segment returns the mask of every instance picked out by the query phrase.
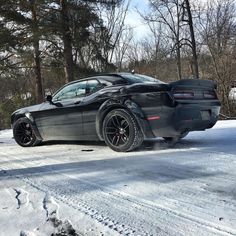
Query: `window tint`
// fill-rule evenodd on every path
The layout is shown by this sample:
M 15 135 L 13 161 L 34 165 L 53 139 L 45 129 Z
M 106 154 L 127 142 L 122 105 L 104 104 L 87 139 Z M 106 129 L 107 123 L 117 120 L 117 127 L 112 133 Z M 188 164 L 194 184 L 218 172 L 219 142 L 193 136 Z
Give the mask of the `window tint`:
M 113 85 L 112 82 L 108 81 L 104 79 L 100 79 L 100 84 L 101 82 L 102 86 L 112 86 Z
M 161 81 L 156 79 L 145 75 L 135 74 L 122 74 L 123 77 L 127 79 L 130 83 L 164 83 Z
M 119 76 L 101 76 L 98 78 L 101 83 L 107 86 L 116 85 L 123 84 L 127 84 L 127 81 L 123 78 Z
M 88 95 L 97 91 L 101 88 L 101 87 L 100 83 L 96 80 L 88 80 L 86 90 L 86 95 Z
M 86 92 L 86 85 L 87 81 L 84 81 L 80 82 L 72 84 L 69 85 L 60 90 L 53 98 L 54 101 L 64 100 L 67 99 L 71 99 L 77 97 L 81 97 L 85 96 Z

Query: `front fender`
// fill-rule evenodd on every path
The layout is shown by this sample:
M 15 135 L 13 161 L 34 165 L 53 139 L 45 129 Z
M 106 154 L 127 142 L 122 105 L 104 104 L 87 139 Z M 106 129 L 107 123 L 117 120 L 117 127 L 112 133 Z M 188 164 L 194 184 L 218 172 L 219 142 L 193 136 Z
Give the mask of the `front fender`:
M 134 102 L 129 98 L 124 98 L 118 99 L 112 98 L 103 103 L 97 113 L 96 118 L 96 128 L 97 134 L 100 140 L 103 140 L 103 136 L 102 131 L 103 121 L 106 115 L 111 111 L 115 109 L 124 109 L 128 111 L 133 115 L 139 126 L 141 130 L 144 135 L 144 137 L 153 138 L 154 138 L 154 136 L 152 132 L 148 122 L 141 108 Z
M 27 118 L 31 124 L 31 125 L 38 140 L 42 140 L 42 139 L 41 135 L 33 118 L 31 114 L 31 113 L 26 110 L 21 109 L 21 110 L 14 112 L 11 116 L 11 125 L 13 129 L 13 125 L 15 121 L 16 122 L 19 119 L 23 117 Z

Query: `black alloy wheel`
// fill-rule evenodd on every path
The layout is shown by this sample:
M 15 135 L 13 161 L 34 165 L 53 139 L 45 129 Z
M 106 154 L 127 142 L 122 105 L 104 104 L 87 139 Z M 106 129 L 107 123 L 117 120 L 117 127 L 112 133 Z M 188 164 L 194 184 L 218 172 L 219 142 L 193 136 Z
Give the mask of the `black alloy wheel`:
M 106 127 L 106 134 L 108 139 L 110 143 L 116 146 L 121 146 L 125 144 L 129 141 L 130 126 L 127 120 L 124 116 L 122 116 L 119 114 L 112 116 L 109 120 Z
M 30 122 L 27 118 L 19 118 L 13 125 L 13 133 L 15 141 L 21 146 L 24 147 L 28 147 L 33 146 L 37 144 L 37 139 L 34 133 L 34 131 Z
M 122 109 L 118 109 L 112 111 L 108 113 L 104 120 L 103 125 L 103 136 L 106 143 L 109 147 L 115 151 L 122 152 L 130 151 L 140 146 L 143 140 L 143 135 L 136 121 L 132 115 L 127 111 Z

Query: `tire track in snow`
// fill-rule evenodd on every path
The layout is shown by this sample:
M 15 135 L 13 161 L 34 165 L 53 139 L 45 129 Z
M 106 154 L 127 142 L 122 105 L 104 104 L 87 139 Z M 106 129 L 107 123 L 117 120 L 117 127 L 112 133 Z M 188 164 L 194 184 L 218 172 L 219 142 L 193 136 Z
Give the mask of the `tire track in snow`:
M 75 198 L 66 197 L 66 195 L 71 195 L 67 193 L 63 193 L 63 191 L 59 191 L 59 187 L 54 185 L 56 184 L 49 185 L 46 183 L 39 182 L 36 178 L 31 178 L 29 174 L 27 177 L 23 177 L 19 170 L 19 175 L 14 177 L 16 177 L 25 183 L 45 193 L 49 193 L 56 199 L 60 201 L 89 216 L 101 224 L 115 231 L 120 234 L 125 235 L 153 235 L 148 231 L 143 228 L 138 227 L 130 226 L 125 223 L 121 223 L 113 218 L 109 216 L 109 212 L 105 212 L 101 213 L 100 210 L 94 209 L 89 202 L 82 201 L 79 197 Z M 11 160 L 14 159 L 18 161 L 17 163 L 11 163 L 11 167 L 15 167 L 17 169 L 23 168 L 27 168 L 24 162 L 17 158 L 5 153 L 4 155 L 7 157 L 11 156 Z M 161 236 L 162 235 L 170 235 L 165 231 L 157 227 L 156 226 L 154 232 Z M 53 173 L 58 174 L 56 170 L 53 170 L 47 167 L 40 167 L 40 168 L 44 174 L 46 169 L 46 173 Z M 122 200 L 116 196 L 112 201 L 107 204 L 111 207 L 115 203 Z M 126 202 L 127 207 L 126 212 L 129 207 L 130 202 L 128 200 L 128 206 L 126 201 L 121 201 L 120 206 Z M 64 174 L 60 174 L 67 178 L 72 179 Z M 108 194 L 106 192 L 102 191 L 104 194 Z M 85 185 L 89 185 L 86 182 Z M 37 156 L 37 154 L 32 154 Z M 62 163 L 61 161 L 57 163 Z M 109 194 L 110 196 L 113 194 Z M 91 183 L 90 186 L 91 188 Z M 97 196 L 92 196 L 95 197 Z
M 121 224 L 117 221 L 111 219 L 111 217 L 108 217 L 104 214 L 102 214 L 89 205 L 89 203 L 82 201 L 79 197 L 75 197 L 77 192 L 65 191 L 67 190 L 61 191 L 59 187 L 54 185 L 55 184 L 50 185 L 46 184 L 48 183 L 31 181 L 30 178 L 22 178 L 21 180 L 35 188 L 41 191 L 46 192 L 50 192 L 52 196 L 56 199 L 87 215 L 96 220 L 100 223 L 114 230 L 123 235 L 152 235 L 149 231 L 145 231 L 139 228 L 131 227 Z M 162 210 L 166 215 L 170 215 L 189 221 L 207 229 L 218 235 L 236 235 L 236 232 L 232 229 L 216 225 L 213 223 L 204 221 L 198 218 L 191 216 L 182 214 L 181 212 L 165 207 L 150 203 L 150 202 L 135 198 L 136 197 L 125 194 L 126 196 L 120 193 L 115 193 L 107 192 L 103 189 L 102 191 L 107 194 L 113 196 L 113 200 L 118 202 L 122 199 L 124 204 L 128 202 L 132 203 L 132 207 L 136 208 L 136 211 L 141 210 L 144 214 L 151 211 L 155 212 L 154 216 Z M 160 228 L 159 227 L 158 235 L 169 235 L 168 232 Z M 72 198 L 67 196 L 73 195 L 74 192 L 75 196 Z M 170 226 L 175 228 L 174 224 Z M 154 234 L 157 233 L 157 230 L 155 230 Z M 86 180 L 86 186 L 88 183 Z M 173 232 L 171 235 L 175 235 Z M 99 187 L 102 188 L 102 186 Z
M 20 180 L 34 188 L 46 194 L 51 193 L 49 194 L 59 201 L 86 215 L 90 216 L 91 218 L 95 220 L 99 223 L 112 230 L 113 230 L 122 235 L 128 236 L 137 235 L 146 235 L 146 236 L 150 235 L 149 233 L 140 229 L 136 229 L 125 224 L 121 224 L 117 221 L 105 214 L 101 214 L 99 211 L 94 209 L 89 205 L 80 199 L 78 198 L 72 198 L 68 197 L 54 185 L 48 185 L 47 183 L 43 183 L 31 178 L 29 174 L 27 177 L 22 176 L 19 170 L 19 174 L 14 176 L 16 178 Z M 5 153 L 3 155 L 7 157 L 11 156 L 11 160 L 14 159 L 20 162 L 15 163 L 11 163 L 11 167 L 20 168 L 28 168 L 23 164 L 24 162 L 17 158 Z M 48 206 L 47 201 L 43 201 L 43 207 L 46 213 L 47 218 L 50 213 L 48 210 Z M 46 167 L 39 167 L 42 171 L 47 170 L 47 172 L 58 172 Z M 169 235 L 165 233 L 166 234 L 158 234 L 161 235 Z M 18 190 L 19 195 L 17 197 L 21 194 Z M 57 163 L 62 163 L 61 161 Z M 59 174 L 64 176 L 64 174 Z M 9 162 L 11 161 L 6 161 Z
M 77 197 L 72 198 L 67 196 L 74 194 L 72 192 L 61 191 L 59 186 L 56 186 L 55 183 L 49 185 L 43 181 L 44 182 L 40 182 L 33 180 L 29 177 L 25 178 L 17 177 L 26 183 L 39 190 L 46 193 L 50 192 L 52 196 L 58 200 L 74 208 L 96 220 L 100 223 L 114 230 L 123 235 L 150 235 L 149 230 L 148 232 L 144 231 L 140 228 L 136 229 L 120 223 L 103 214 L 101 214 L 90 206 L 89 203 L 82 201 Z M 145 212 L 150 210 L 159 213 L 160 210 L 165 212 L 165 214 L 171 214 L 176 217 L 180 218 L 199 224 L 200 227 L 204 227 L 213 232 L 223 235 L 235 235 L 235 233 L 225 227 L 220 227 L 216 225 L 206 222 L 194 217 L 184 215 L 180 212 L 169 209 L 167 207 L 159 206 L 156 204 L 151 204 L 150 202 L 142 200 L 130 195 L 118 192 L 111 192 L 104 188 L 104 187 L 97 184 L 91 183 L 88 181 L 81 181 L 75 178 L 77 182 L 78 181 L 86 184 L 86 186 L 90 185 L 92 187 L 99 187 L 103 194 L 107 194 L 115 198 L 111 201 L 118 202 L 122 199 L 123 203 L 125 202 L 132 203 L 132 205 L 136 205 L 136 210 L 139 208 Z M 170 234 L 160 228 L 158 235 L 167 235 Z M 65 174 L 58 174 L 65 176 L 70 179 L 75 179 L 70 177 Z M 68 185 L 72 183 L 66 183 L 64 179 L 64 184 L 70 186 Z M 41 169 L 47 169 L 53 171 L 51 169 L 44 167 Z M 75 194 L 76 197 L 76 191 Z M 174 227 L 174 225 L 171 226 Z
M 122 199 L 125 202 L 130 202 L 133 206 L 136 205 L 135 207 L 137 210 L 139 206 L 140 209 L 144 209 L 144 212 L 151 211 L 158 213 L 161 211 L 165 212 L 165 214 L 172 214 L 172 215 L 186 220 L 195 223 L 212 231 L 212 232 L 219 233 L 227 235 L 236 235 L 236 231 L 228 227 L 220 226 L 211 222 L 203 221 L 203 220 L 193 216 L 189 215 L 187 215 L 179 211 L 174 210 L 165 206 L 159 205 L 146 200 L 141 199 L 136 197 L 119 191 L 115 191 L 111 189 L 105 188 L 103 186 L 87 181 L 83 181 L 76 179 L 76 181 L 87 184 L 86 185 L 86 186 L 90 185 L 93 189 L 93 187 L 99 188 L 104 193 L 113 197 L 114 201 L 118 201 Z M 52 187 L 50 186 L 46 186 L 50 189 Z M 65 196 L 66 194 L 67 193 L 62 194 Z M 56 189 L 61 189 L 57 187 Z M 71 181 L 70 183 L 67 184 L 71 184 Z M 60 194 L 59 191 L 58 194 Z M 171 226 L 174 227 L 174 225 Z M 160 230 L 161 232 L 161 227 Z M 140 234 L 143 235 L 145 234 Z
M 235 235 L 236 233 L 230 229 L 226 227 L 219 226 L 215 225 L 210 222 L 205 222 L 200 219 L 186 215 L 182 214 L 182 213 L 166 207 L 160 206 L 156 204 L 152 204 L 149 202 L 127 194 L 116 191 L 116 193 L 112 190 L 91 182 L 78 180 L 77 178 L 72 178 L 65 174 L 57 173 L 57 171 L 51 169 L 46 167 L 41 167 L 42 171 L 43 170 L 47 169 L 48 171 L 55 172 L 55 174 L 59 174 L 65 176 L 70 179 L 75 179 L 83 184 L 90 185 L 91 188 L 95 187 L 99 187 L 103 194 L 107 194 L 115 198 L 117 201 L 122 199 L 125 202 L 129 202 L 136 205 L 136 207 L 143 208 L 155 211 L 160 210 L 164 211 L 167 214 L 172 214 L 176 216 L 195 223 L 205 227 L 214 232 L 227 235 Z M 62 191 L 58 191 L 58 188 L 55 189 L 54 187 L 45 183 L 36 183 L 29 178 L 25 178 L 19 177 L 23 181 L 44 192 L 51 191 L 56 198 L 61 201 L 69 205 L 69 204 L 74 208 L 90 216 L 95 219 L 102 224 L 122 234 L 126 235 L 130 235 L 134 234 L 138 232 L 141 235 L 147 235 L 148 233 L 144 231 L 140 231 L 140 229 L 136 231 L 132 228 L 130 229 L 129 227 L 122 224 L 121 225 L 117 222 L 105 216 L 92 208 L 85 202 L 81 202 L 81 199 L 74 198 L 74 199 L 66 197 L 67 193 L 63 193 Z M 17 167 L 26 167 L 19 163 L 18 162 Z M 20 160 L 14 157 L 11 157 L 11 159 Z M 79 207 L 75 206 L 79 203 Z M 166 235 L 167 233 L 163 231 Z
M 46 193 L 50 193 L 54 198 L 63 203 L 89 216 L 93 219 L 107 227 L 123 235 L 134 235 L 138 232 L 141 235 L 150 235 L 146 232 L 141 231 L 120 223 L 116 221 L 105 215 L 101 214 L 86 203 L 80 200 L 78 197 L 74 198 L 66 197 L 66 192 L 60 191 L 59 192 L 58 188 L 53 188 L 53 186 L 52 185 L 48 185 L 45 183 L 34 181 L 33 181 L 29 178 L 19 178 L 20 180 L 42 192 Z M 48 217 L 48 215 L 49 215 L 47 207 L 43 209 L 45 209 Z

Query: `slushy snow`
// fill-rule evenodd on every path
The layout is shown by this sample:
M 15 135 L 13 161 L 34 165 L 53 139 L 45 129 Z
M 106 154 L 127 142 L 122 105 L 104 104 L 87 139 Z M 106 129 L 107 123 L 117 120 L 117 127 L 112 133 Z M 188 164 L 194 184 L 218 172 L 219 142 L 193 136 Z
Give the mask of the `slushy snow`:
M 205 235 L 236 235 L 236 121 L 219 121 L 213 129 L 201 132 L 193 132 L 175 145 L 169 144 L 160 138 L 144 144 L 139 150 L 128 153 L 117 153 L 108 148 L 104 143 L 85 142 L 69 143 L 46 143 L 41 146 L 29 148 L 23 148 L 17 145 L 12 137 L 12 130 L 0 131 L 0 236 L 16 236 L 79 235 Z

